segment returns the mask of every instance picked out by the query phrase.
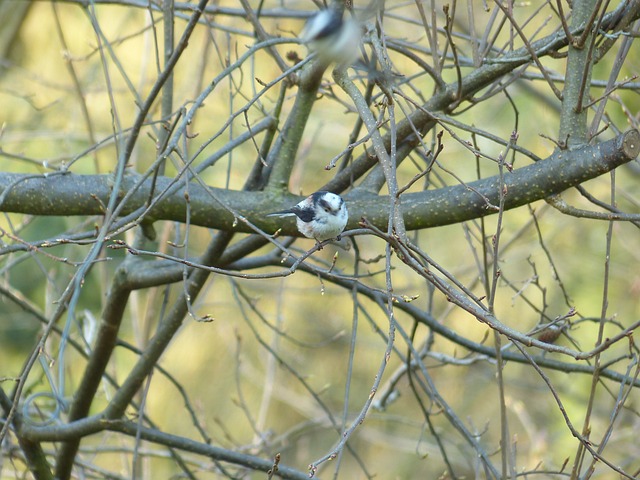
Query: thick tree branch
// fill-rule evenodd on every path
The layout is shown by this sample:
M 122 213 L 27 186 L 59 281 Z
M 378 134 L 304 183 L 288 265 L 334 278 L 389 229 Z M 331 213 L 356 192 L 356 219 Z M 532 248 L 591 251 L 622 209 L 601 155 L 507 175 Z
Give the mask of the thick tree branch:
M 506 197 L 505 209 L 509 210 L 559 193 L 612 170 L 636 158 L 640 150 L 640 132 L 631 130 L 615 138 L 594 146 L 588 146 L 572 151 L 558 151 L 546 159 L 515 170 L 505 176 Z M 180 222 L 185 220 L 187 202 L 190 202 L 190 224 L 228 231 L 255 232 L 249 223 L 269 233 L 281 228 L 284 235 L 299 236 L 293 220 L 284 223 L 264 217 L 265 213 L 274 211 L 298 201 L 299 197 L 285 197 L 263 192 L 248 192 L 207 189 L 197 184 L 190 185 L 188 200 L 180 189 L 160 201 L 145 216 L 147 220 L 168 220 Z M 103 206 L 112 194 L 108 175 L 58 175 L 40 176 L 0 173 L 0 211 L 36 215 L 101 215 Z M 495 213 L 500 191 L 499 177 L 495 176 L 470 183 L 421 192 L 404 194 L 402 207 L 407 229 L 412 230 L 445 225 L 466 221 Z M 366 217 L 372 225 L 382 229 L 386 228 L 388 197 L 363 194 L 346 195 L 350 216 L 349 228 L 355 228 L 362 217 Z M 128 176 L 124 182 L 124 191 L 135 191 L 122 211 L 125 216 L 141 209 L 147 200 L 151 184 L 149 180 L 138 182 L 138 177 Z M 177 180 L 162 177 L 157 180 L 156 191 L 162 192 Z

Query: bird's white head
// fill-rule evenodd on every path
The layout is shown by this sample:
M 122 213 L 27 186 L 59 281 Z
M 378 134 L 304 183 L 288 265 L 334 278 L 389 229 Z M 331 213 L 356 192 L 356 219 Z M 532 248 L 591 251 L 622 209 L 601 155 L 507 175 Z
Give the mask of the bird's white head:
M 331 7 L 320 11 L 308 20 L 300 36 L 311 52 L 317 53 L 320 58 L 329 63 L 350 64 L 357 58 L 359 46 L 362 40 L 361 27 L 358 21 L 353 18 L 343 19 L 343 12 L 335 7 Z

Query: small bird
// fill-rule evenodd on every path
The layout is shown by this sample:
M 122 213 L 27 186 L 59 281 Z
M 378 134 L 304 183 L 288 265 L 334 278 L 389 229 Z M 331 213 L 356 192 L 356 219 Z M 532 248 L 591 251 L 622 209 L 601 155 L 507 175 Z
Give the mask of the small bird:
M 343 20 L 343 11 L 334 7 L 330 7 L 317 13 L 308 20 L 299 36 L 312 52 L 316 52 L 320 58 L 327 62 L 344 63 L 350 63 L 358 57 L 358 50 L 361 40 L 361 26 L 354 18 Z
M 344 201 L 339 195 L 325 191 L 317 191 L 296 205 L 289 209 L 268 214 L 267 216 L 285 216 L 296 215 L 297 228 L 305 237 L 314 239 L 319 243 L 329 239 L 335 239 L 340 240 L 340 235 L 344 229 L 348 220 L 348 212 Z

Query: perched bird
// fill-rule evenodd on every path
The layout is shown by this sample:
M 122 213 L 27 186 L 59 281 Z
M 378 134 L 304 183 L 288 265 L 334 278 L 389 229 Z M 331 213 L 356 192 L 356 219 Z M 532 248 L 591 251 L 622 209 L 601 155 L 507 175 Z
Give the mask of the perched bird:
M 328 62 L 343 63 L 350 63 L 358 57 L 358 50 L 361 40 L 361 26 L 354 18 L 343 20 L 343 10 L 334 7 L 330 7 L 317 13 L 308 20 L 299 36 L 312 52 L 317 53 L 320 58 Z
M 344 229 L 348 220 L 348 212 L 344 201 L 339 195 L 325 191 L 318 191 L 309 196 L 301 202 L 289 209 L 268 214 L 267 216 L 285 216 L 296 215 L 297 228 L 305 237 L 314 239 L 319 243 L 326 240 L 335 238 L 340 240 L 340 235 Z

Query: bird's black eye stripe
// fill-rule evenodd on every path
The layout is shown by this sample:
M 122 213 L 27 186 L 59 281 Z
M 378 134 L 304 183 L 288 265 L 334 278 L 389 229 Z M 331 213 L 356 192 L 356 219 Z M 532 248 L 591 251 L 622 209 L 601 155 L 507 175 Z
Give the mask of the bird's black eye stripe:
M 332 209 L 328 202 L 323 199 L 322 198 L 319 202 L 320 206 L 327 212 L 331 212 L 332 210 Z

